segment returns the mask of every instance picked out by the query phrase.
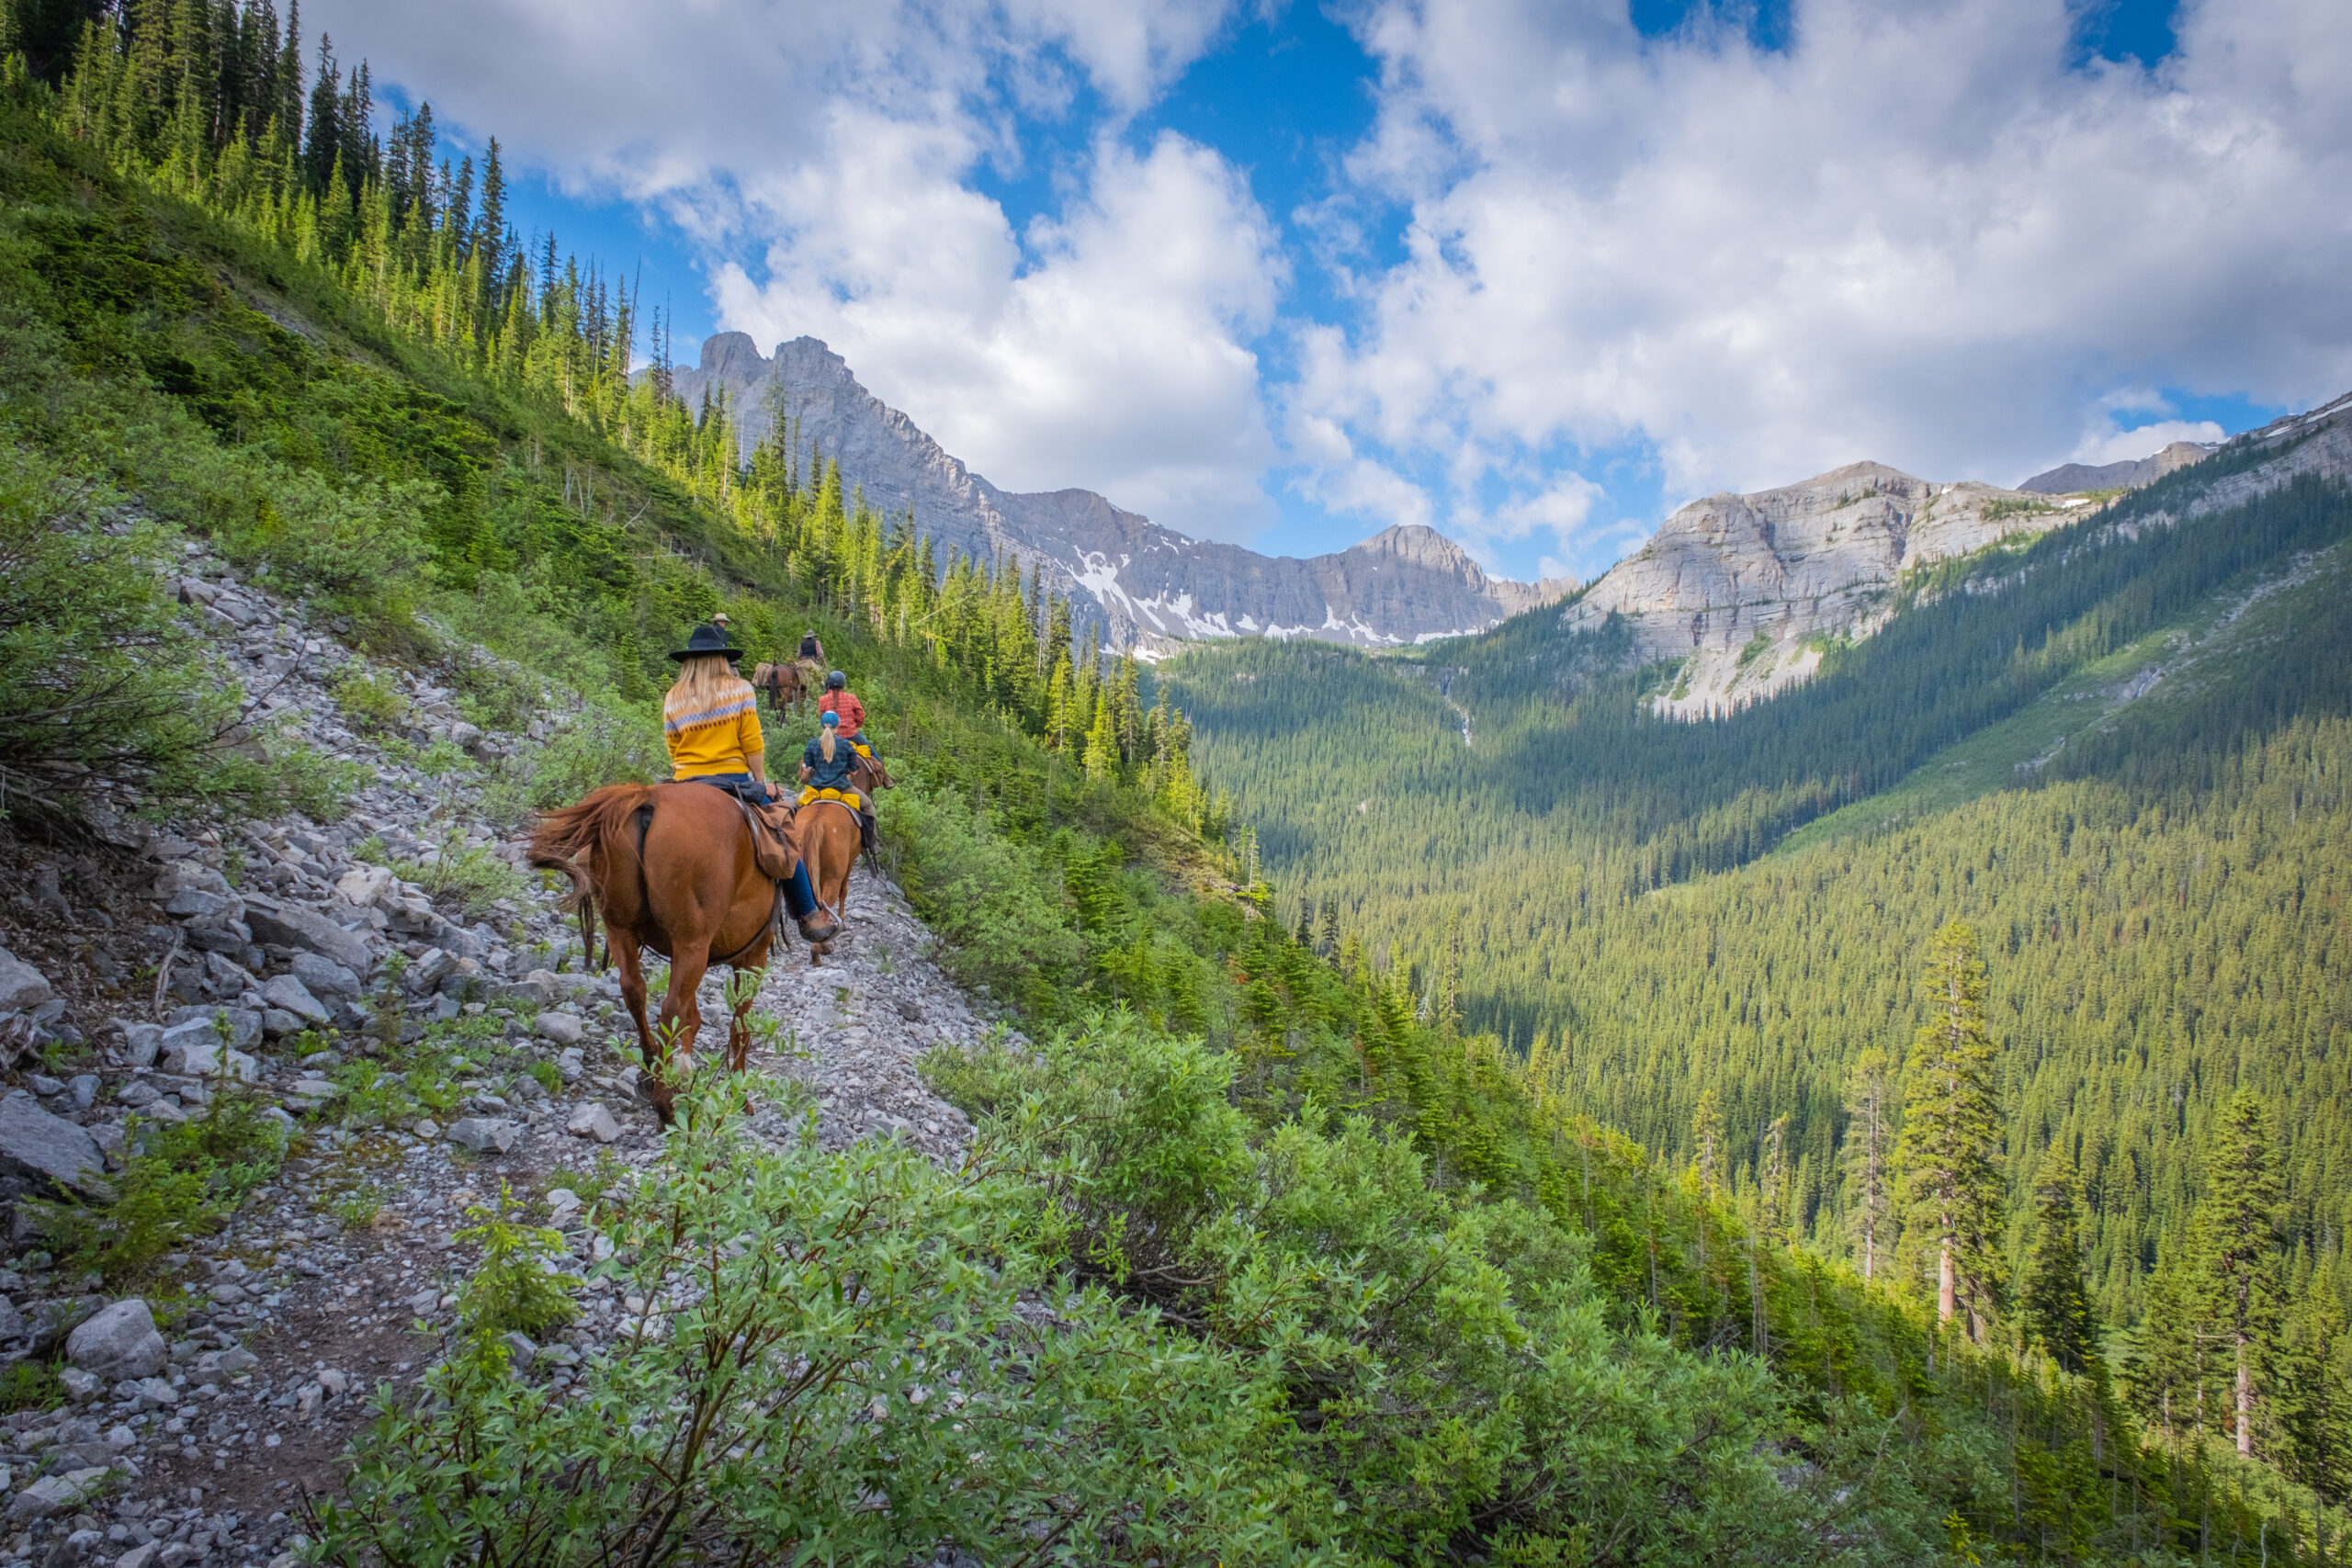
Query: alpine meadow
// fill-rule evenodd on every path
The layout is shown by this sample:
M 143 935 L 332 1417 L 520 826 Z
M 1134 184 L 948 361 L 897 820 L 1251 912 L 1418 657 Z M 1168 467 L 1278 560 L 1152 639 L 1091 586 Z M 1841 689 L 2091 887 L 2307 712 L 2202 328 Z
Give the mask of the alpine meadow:
M 1569 595 L 1476 631 L 1380 651 L 1269 635 L 1124 647 L 1067 563 L 945 548 L 783 419 L 677 392 L 670 332 L 625 268 L 515 231 L 504 146 L 460 152 L 421 99 L 387 117 L 370 73 L 262 0 L 6 0 L 0 19 L 0 863 L 24 895 L 0 913 L 6 1232 L 0 1278 L 0 1568 L 36 1564 L 2340 1564 L 2352 1553 L 2352 403 L 2252 432 L 2138 489 L 1975 502 L 1999 536 L 1900 572 L 1870 625 L 1806 640 L 1807 677 L 1688 717 L 1690 667 Z M 662 689 L 696 631 L 774 662 L 814 634 L 893 774 L 836 943 L 709 978 L 700 1041 L 657 1026 L 650 1057 L 598 960 L 594 911 L 524 852 L 535 818 L 608 784 L 667 781 Z M 761 697 L 768 772 L 787 784 L 819 718 Z M 729 1011 L 745 1016 L 752 1070 L 726 1070 Z

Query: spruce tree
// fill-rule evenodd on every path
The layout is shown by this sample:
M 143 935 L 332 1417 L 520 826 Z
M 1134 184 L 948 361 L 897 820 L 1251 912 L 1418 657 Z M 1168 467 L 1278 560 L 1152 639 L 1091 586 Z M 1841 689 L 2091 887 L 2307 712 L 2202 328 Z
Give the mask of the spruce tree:
M 1998 1247 L 2001 1185 L 1996 1160 L 2002 1129 L 1992 1078 L 1994 1050 L 1984 1016 L 1985 977 L 1975 931 L 1955 921 L 1939 931 L 1930 949 L 1927 975 L 1930 1017 L 1915 1037 L 1906 1066 L 1905 1113 L 1897 1152 L 1903 1207 L 1935 1259 L 1939 1321 L 1962 1316 L 1970 1337 L 1982 1343 L 2001 1303 L 2002 1285 Z
M 2084 1280 L 2079 1230 L 2080 1183 L 2075 1165 L 2062 1145 L 2054 1144 L 2045 1152 L 2033 1189 L 2034 1227 L 2018 1294 L 2018 1311 L 2027 1345 L 2039 1347 L 2068 1372 L 2083 1372 L 2096 1348 L 2095 1329 Z
M 1702 1089 L 1691 1123 L 1694 1163 L 1702 1193 L 1712 1198 L 1720 1191 L 1722 1150 L 1724 1138 L 1724 1127 L 1717 1090 L 1711 1086 Z
M 2231 1353 L 2234 1438 L 2240 1456 L 2252 1456 L 2255 1404 L 2264 1394 L 2261 1365 L 2274 1347 L 2280 1322 L 2278 1272 L 2282 1251 L 2281 1217 L 2283 1192 L 2261 1103 L 2250 1089 L 2240 1087 L 2226 1106 L 2205 1164 L 2205 1193 L 2195 1220 L 2194 1258 L 2207 1302 L 2206 1316 Z
M 1895 1128 L 1892 1117 L 1890 1065 L 1884 1051 L 1871 1046 L 1861 1053 L 1849 1077 L 1846 1109 L 1849 1118 L 1842 1152 L 1847 1168 L 1848 1201 L 1864 1280 L 1872 1280 L 1883 1245 L 1888 1241 L 1888 1155 Z

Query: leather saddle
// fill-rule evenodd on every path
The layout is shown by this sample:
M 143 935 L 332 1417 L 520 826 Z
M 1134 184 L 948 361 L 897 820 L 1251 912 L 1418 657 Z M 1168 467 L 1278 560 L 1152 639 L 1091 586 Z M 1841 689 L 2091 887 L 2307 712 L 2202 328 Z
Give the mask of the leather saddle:
M 752 838 L 757 865 L 763 875 L 779 882 L 789 879 L 800 858 L 793 832 L 794 808 L 789 803 L 769 803 L 757 798 L 757 786 L 715 785 L 726 791 L 735 801 Z

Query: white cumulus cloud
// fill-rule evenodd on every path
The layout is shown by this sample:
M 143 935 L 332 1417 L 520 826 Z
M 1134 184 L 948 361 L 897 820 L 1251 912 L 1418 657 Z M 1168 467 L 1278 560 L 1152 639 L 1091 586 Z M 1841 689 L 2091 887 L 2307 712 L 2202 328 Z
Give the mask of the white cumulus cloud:
M 1620 5 L 1531 0 L 1374 0 L 1354 24 L 1382 64 L 1380 121 L 1351 165 L 1363 192 L 1406 206 L 1404 259 L 1350 275 L 1366 310 L 1351 333 L 1308 336 L 1298 402 L 1351 437 L 1350 461 L 1385 456 L 1501 528 L 1514 513 L 1477 501 L 1494 484 L 1541 496 L 1565 449 L 1654 449 L 1671 499 L 1784 482 L 1869 457 L 1936 478 L 2014 479 L 2064 458 L 2109 389 L 2156 384 L 2298 403 L 2352 387 L 2352 11 L 2335 0 L 2184 0 L 2177 54 L 2152 74 L 2132 64 L 2073 69 L 2066 0 L 1939 0 L 1893 7 L 1869 0 L 1798 0 L 1786 52 L 1757 51 L 1738 32 L 1700 28 L 1663 40 L 1638 39 Z M 2143 457 L 2169 424 L 2131 433 Z

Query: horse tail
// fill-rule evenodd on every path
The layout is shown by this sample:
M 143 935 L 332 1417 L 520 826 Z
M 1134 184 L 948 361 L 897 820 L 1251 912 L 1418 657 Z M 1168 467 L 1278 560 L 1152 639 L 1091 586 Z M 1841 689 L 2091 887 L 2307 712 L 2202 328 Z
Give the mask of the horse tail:
M 581 923 L 585 964 L 593 970 L 601 970 L 594 935 L 598 904 L 610 905 L 611 845 L 627 831 L 631 817 L 652 798 L 652 787 L 634 783 L 600 787 L 573 806 L 542 813 L 537 818 L 528 845 L 528 859 L 536 869 L 563 873 L 571 883 L 571 891 L 561 906 L 566 913 L 576 914 Z

